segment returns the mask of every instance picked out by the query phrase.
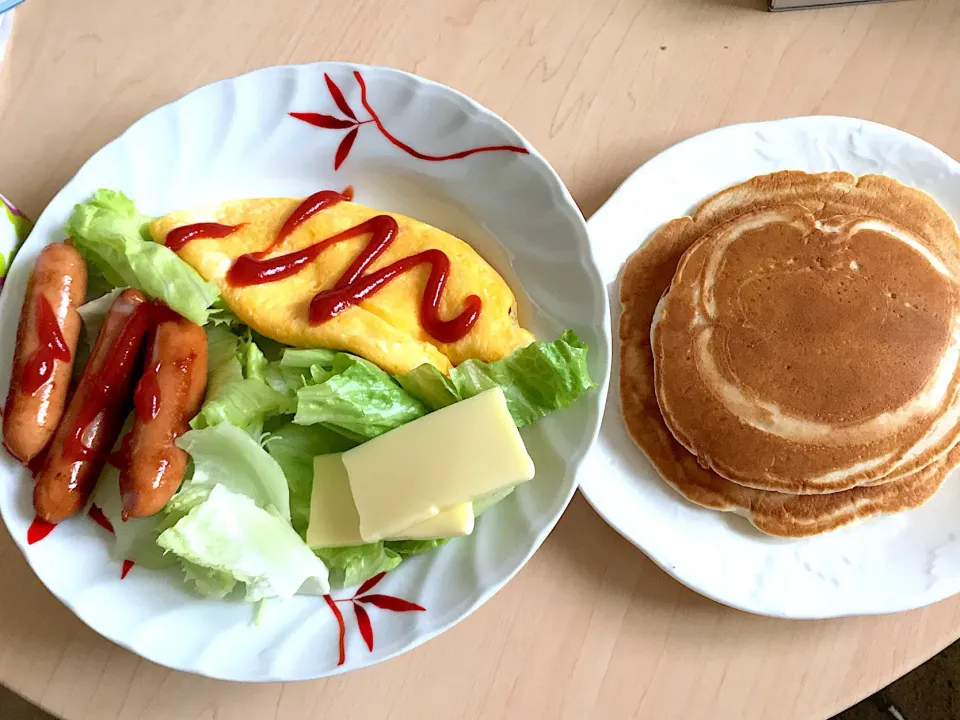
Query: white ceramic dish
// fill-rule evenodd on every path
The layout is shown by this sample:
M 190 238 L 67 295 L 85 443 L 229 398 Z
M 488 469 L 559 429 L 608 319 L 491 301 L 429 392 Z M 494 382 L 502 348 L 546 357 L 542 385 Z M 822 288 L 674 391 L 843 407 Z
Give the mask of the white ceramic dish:
M 583 218 L 557 175 L 514 129 L 488 110 L 449 88 L 395 70 L 328 63 L 265 69 L 207 86 L 146 116 L 91 158 L 47 207 L 11 269 L 0 303 L 0 390 L 6 394 L 17 320 L 33 258 L 44 245 L 63 240 L 62 228 L 73 206 L 101 187 L 124 190 L 146 213 L 157 214 L 242 196 L 306 195 L 319 189 L 355 186 L 357 202 L 414 216 L 464 238 L 501 271 L 519 296 L 521 321 L 540 337 L 553 339 L 570 327 L 591 346 L 591 372 L 601 386 L 574 406 L 524 430 L 524 438 L 537 466 L 537 477 L 480 520 L 473 535 L 411 560 L 358 594 L 390 595 L 408 602 L 353 603 L 354 589 L 337 591 L 330 598 L 302 597 L 268 606 L 259 626 L 252 627 L 253 607 L 239 603 L 202 600 L 191 595 L 175 573 L 135 568 L 122 580 L 120 563 L 110 557 L 110 535 L 86 516 L 63 523 L 41 542 L 27 543 L 32 516 L 30 475 L 6 455 L 0 460 L 0 512 L 33 569 L 50 590 L 97 632 L 153 661 L 177 669 L 240 681 L 286 681 L 320 677 L 370 665 L 411 649 L 463 619 L 501 587 L 524 565 L 558 520 L 576 488 L 579 466 L 598 429 L 609 364 L 609 317 L 606 294 L 592 258 Z M 327 114 L 336 120 L 312 117 L 322 128 L 290 116 L 290 112 Z M 357 628 L 366 608 L 372 627 L 366 640 Z M 464 154 L 475 147 L 503 145 L 516 147 Z
M 916 511 L 874 518 L 826 535 L 800 540 L 784 540 L 765 536 L 740 517 L 694 506 L 665 485 L 625 431 L 619 408 L 619 344 L 616 338 L 620 312 L 618 276 L 625 261 L 663 222 L 686 214 L 715 192 L 756 175 L 790 168 L 812 172 L 843 170 L 858 175 L 880 172 L 930 193 L 955 219 L 960 218 L 960 164 L 929 144 L 903 132 L 874 123 L 838 117 L 809 117 L 721 128 L 684 141 L 654 158 L 628 178 L 588 224 L 599 267 L 610 294 L 614 335 L 612 378 L 600 435 L 581 472 L 581 490 L 597 511 L 619 532 L 685 585 L 715 600 L 753 613 L 792 618 L 820 618 L 902 611 L 932 603 L 960 591 L 960 477 L 956 472 L 933 499 Z

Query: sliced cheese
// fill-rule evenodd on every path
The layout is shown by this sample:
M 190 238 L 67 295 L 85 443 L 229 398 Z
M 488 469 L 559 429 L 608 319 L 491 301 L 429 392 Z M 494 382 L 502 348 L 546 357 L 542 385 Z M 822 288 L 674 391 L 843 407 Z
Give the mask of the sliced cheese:
M 445 509 L 435 516 L 398 532 L 384 537 L 385 540 L 427 540 L 470 535 L 473 531 L 475 522 L 475 516 L 472 503 L 464 502 Z
M 360 534 L 365 542 L 374 542 L 391 536 L 413 525 L 437 516 L 444 509 L 472 500 L 534 478 L 534 466 L 508 410 L 502 389 L 495 388 L 420 418 L 346 452 L 342 455 L 360 522 Z
M 307 545 L 313 548 L 344 547 L 357 545 L 365 543 L 359 532 L 360 519 L 351 492 L 347 472 L 340 453 L 314 457 L 314 475 L 310 518 L 307 533 Z M 383 539 L 392 540 L 423 540 L 471 535 L 474 527 L 474 514 L 472 503 L 460 503 L 427 520 L 400 531 Z
M 306 537 L 307 545 L 312 548 L 341 547 L 363 544 L 359 531 L 359 517 L 351 493 L 346 471 L 339 453 L 314 457 L 314 471 L 310 517 Z

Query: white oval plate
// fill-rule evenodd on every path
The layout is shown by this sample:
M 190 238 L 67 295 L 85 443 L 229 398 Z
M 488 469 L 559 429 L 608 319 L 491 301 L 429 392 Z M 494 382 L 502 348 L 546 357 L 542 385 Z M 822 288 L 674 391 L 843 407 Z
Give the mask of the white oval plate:
M 373 626 L 366 642 L 357 626 L 361 605 L 350 602 L 354 590 L 333 592 L 333 598 L 305 597 L 268 605 L 259 627 L 252 626 L 253 608 L 247 604 L 196 599 L 186 590 L 175 571 L 163 573 L 134 567 L 122 581 L 120 564 L 109 557 L 109 534 L 85 516 L 61 524 L 42 542 L 27 544 L 32 515 L 30 475 L 4 454 L 0 464 L 0 509 L 5 523 L 36 573 L 52 592 L 94 630 L 150 660 L 177 669 L 240 681 L 285 681 L 314 678 L 367 666 L 415 647 L 467 616 L 517 573 L 555 525 L 577 486 L 578 468 L 598 429 L 609 365 L 609 316 L 606 293 L 593 261 L 583 218 L 555 171 L 506 122 L 468 98 L 444 86 L 391 69 L 328 63 L 266 69 L 206 86 L 146 116 L 91 158 L 47 207 L 11 269 L 0 303 L 0 382 L 6 394 L 17 320 L 32 262 L 43 245 L 63 240 L 62 228 L 73 206 L 101 187 L 124 190 L 145 213 L 156 215 L 231 198 L 306 194 L 354 185 L 358 202 L 416 217 L 467 240 L 503 274 L 518 296 L 521 321 L 540 338 L 553 339 L 570 327 L 590 346 L 591 373 L 601 386 L 575 405 L 523 430 L 538 475 L 479 521 L 474 535 L 453 541 L 439 551 L 409 560 L 365 592 L 397 597 L 426 609 L 406 612 L 364 605 Z M 493 150 L 447 160 L 417 157 L 456 155 L 475 147 L 513 145 L 529 151 Z M 289 116 L 291 112 L 324 114 L 338 119 L 319 127 Z M 375 123 L 361 99 L 361 79 L 366 83 L 367 102 L 383 125 Z M 339 104 L 325 73 L 344 94 Z M 339 649 L 341 626 L 344 632 L 342 664 Z
M 786 618 L 821 618 L 902 611 L 932 603 L 960 591 L 960 477 L 955 473 L 929 503 L 914 511 L 873 518 L 828 534 L 802 540 L 786 540 L 765 536 L 740 517 L 695 506 L 667 487 L 625 431 L 619 407 L 619 274 L 626 259 L 666 221 L 687 214 L 713 193 L 757 175 L 788 169 L 816 172 L 842 170 L 858 175 L 880 172 L 930 193 L 955 219 L 960 217 L 960 164 L 929 144 L 903 132 L 870 122 L 839 117 L 809 117 L 720 128 L 685 141 L 658 155 L 630 176 L 588 223 L 597 262 L 610 294 L 614 335 L 612 378 L 599 438 L 581 470 L 581 491 L 607 522 L 680 582 L 714 600 L 750 612 Z

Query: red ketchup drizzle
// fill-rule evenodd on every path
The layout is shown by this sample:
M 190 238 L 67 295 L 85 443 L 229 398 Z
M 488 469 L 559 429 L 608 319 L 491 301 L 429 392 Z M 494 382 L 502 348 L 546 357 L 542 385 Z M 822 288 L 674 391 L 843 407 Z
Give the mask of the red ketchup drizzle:
M 155 419 L 159 413 L 160 405 L 160 384 L 158 379 L 161 363 L 157 362 L 153 367 L 146 369 L 135 390 L 133 398 L 134 406 L 137 418 L 144 424 Z
M 71 461 L 87 460 L 92 454 L 92 449 L 83 443 L 83 435 L 87 428 L 110 406 L 121 400 L 118 396 L 124 389 L 125 379 L 128 375 L 131 367 L 136 361 L 143 336 L 150 327 L 152 318 L 151 305 L 147 303 L 139 303 L 134 309 L 131 316 L 125 321 L 125 325 L 108 358 L 91 384 L 92 389 L 90 395 L 81 409 L 74 425 L 64 445 L 64 457 Z
M 342 201 L 353 201 L 354 193 L 352 186 L 348 186 L 342 193 L 329 190 L 320 191 L 311 195 L 299 204 L 284 223 L 273 243 L 265 249 L 251 254 L 254 257 L 259 259 L 264 257 L 278 245 L 284 241 L 296 228 L 317 213 Z
M 55 360 L 66 362 L 71 359 L 71 354 L 63 337 L 62 332 L 49 300 L 43 294 L 37 294 L 35 320 L 39 344 L 35 353 L 25 362 L 22 372 L 21 386 L 24 392 L 32 395 L 53 376 Z
M 159 372 L 162 364 L 158 362 L 152 367 L 146 368 L 134 391 L 133 400 L 136 416 L 141 422 L 146 423 L 156 418 L 159 413 L 160 405 L 160 393 Z M 150 325 L 155 327 L 165 322 L 176 322 L 182 319 L 180 315 L 160 301 L 153 301 L 150 305 Z M 187 368 L 181 366 L 181 371 L 185 373 Z
M 128 432 L 123 437 L 119 448 L 108 455 L 107 459 L 107 463 L 118 469 L 123 470 L 129 466 L 131 457 L 131 445 L 132 433 Z
M 211 222 L 204 222 L 179 227 L 170 231 L 166 238 L 165 245 L 175 252 L 179 252 L 188 242 L 195 239 L 210 238 L 222 238 L 227 237 L 241 228 L 243 224 L 234 226 Z
M 335 243 L 367 234 L 371 236 L 368 243 L 331 289 L 319 293 L 311 300 L 309 316 L 311 324 L 321 324 L 332 319 L 345 310 L 374 295 L 398 276 L 423 264 L 430 264 L 430 271 L 421 304 L 421 323 L 430 336 L 443 343 L 453 343 L 463 338 L 478 320 L 482 307 L 481 298 L 473 294 L 464 300 L 464 309 L 454 318 L 445 321 L 440 318 L 439 307 L 451 266 L 448 256 L 439 249 L 426 250 L 395 262 L 368 275 L 363 274 L 390 246 L 399 232 L 396 219 L 386 215 L 377 216 L 329 238 L 296 251 L 270 258 L 264 257 L 304 222 L 322 210 L 353 198 L 353 188 L 348 186 L 341 194 L 335 191 L 320 191 L 308 197 L 298 205 L 284 223 L 273 243 L 264 250 L 240 255 L 231 266 L 226 275 L 227 282 L 237 288 L 274 282 L 293 276 Z M 177 250 L 190 240 L 201 237 L 226 237 L 240 227 L 202 223 L 180 227 L 168 234 L 167 245 Z M 215 231 L 222 234 L 202 234 Z
M 481 299 L 474 294 L 466 298 L 464 310 L 452 320 L 440 320 L 439 306 L 450 269 L 450 260 L 441 250 L 431 249 L 403 259 L 368 275 L 363 274 L 390 246 L 399 232 L 395 218 L 381 214 L 323 241 L 293 252 L 262 260 L 259 252 L 238 257 L 227 273 L 227 282 L 240 287 L 274 282 L 294 275 L 329 247 L 339 242 L 366 234 L 372 235 L 369 242 L 330 290 L 323 291 L 314 297 L 310 306 L 310 322 L 317 325 L 326 322 L 345 310 L 372 296 L 398 276 L 422 264 L 429 264 L 431 268 L 421 305 L 421 322 L 428 333 L 442 343 L 456 342 L 467 334 L 478 319 L 482 306 Z
M 310 322 L 316 324 L 326 322 L 350 307 L 373 295 L 396 277 L 422 264 L 429 264 L 431 268 L 422 299 L 420 312 L 422 325 L 430 336 L 443 343 L 453 343 L 464 337 L 476 322 L 481 312 L 482 300 L 474 294 L 465 299 L 464 308 L 458 316 L 446 321 L 440 319 L 439 306 L 450 269 L 450 261 L 446 254 L 437 249 L 429 249 L 397 261 L 350 284 L 341 287 L 342 278 L 333 289 L 318 293 L 311 301 L 309 312 Z

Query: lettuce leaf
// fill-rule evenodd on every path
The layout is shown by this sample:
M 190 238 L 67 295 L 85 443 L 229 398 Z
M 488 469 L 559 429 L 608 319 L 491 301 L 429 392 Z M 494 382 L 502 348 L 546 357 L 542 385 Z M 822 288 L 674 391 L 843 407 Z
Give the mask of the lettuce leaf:
M 180 491 L 167 506 L 168 512 L 191 512 L 196 503 L 204 501 L 211 491 L 218 485 L 248 497 L 261 508 L 273 507 L 281 518 L 290 523 L 290 503 L 287 482 L 279 465 L 257 442 L 241 429 L 226 422 L 213 427 L 189 431 L 177 439 L 177 444 L 191 456 L 194 466 L 193 478 L 184 483 Z
M 353 587 L 380 573 L 389 571 L 397 567 L 402 559 L 398 553 L 386 547 L 383 542 L 348 547 L 315 549 L 313 551 L 331 571 L 333 583 L 342 587 Z
M 172 527 L 165 530 L 157 540 L 158 546 L 188 562 L 186 573 L 201 592 L 226 591 L 230 582 L 224 582 L 226 575 L 246 585 L 246 601 L 255 602 L 268 597 L 290 598 L 309 580 L 320 584 L 326 593 L 329 589 L 327 568 L 310 550 L 274 506 L 262 507 L 247 495 L 229 490 L 221 483 L 213 487 L 206 500 L 196 506 Z M 191 566 L 198 566 L 212 572 L 199 575 Z
M 246 585 L 245 599 L 250 602 L 273 596 L 290 597 L 302 587 L 313 592 L 328 592 L 328 570 L 309 549 L 291 525 L 290 495 L 287 481 L 279 464 L 245 431 L 227 422 L 212 427 L 188 432 L 176 441 L 193 458 L 193 474 L 164 508 L 164 517 L 159 523 L 156 544 L 181 563 L 186 580 L 204 597 L 225 597 L 239 582 Z
M 94 300 L 85 303 L 77 308 L 83 324 L 86 339 L 90 346 L 95 344 L 111 307 L 114 301 L 124 288 L 115 288 L 115 289 Z
M 338 351 L 324 348 L 306 349 L 287 348 L 283 351 L 279 366 L 289 368 L 304 368 L 308 369 L 317 366 L 328 371 L 332 371 L 338 355 L 346 355 L 350 357 L 355 357 Z
M 405 558 L 432 551 L 441 547 L 448 542 L 450 538 L 443 538 L 439 539 L 419 540 L 388 541 L 384 541 L 385 550 L 395 553 L 401 558 Z
M 341 452 L 354 447 L 356 443 L 329 429 L 319 425 L 305 426 L 288 422 L 268 434 L 264 441 L 264 446 L 269 454 L 277 461 L 283 472 L 289 488 L 291 520 L 294 528 L 301 536 L 305 537 L 310 515 L 313 480 L 313 457 L 320 455 Z
M 489 494 L 472 502 L 473 510 L 475 518 L 479 518 L 485 512 L 505 499 L 515 490 L 515 486 L 498 491 Z
M 588 346 L 581 342 L 573 331 L 567 330 L 557 342 L 537 342 L 516 351 L 504 359 L 489 363 L 477 360 L 468 360 L 454 368 L 448 378 L 431 365 L 423 365 L 396 379 L 405 390 L 433 410 L 470 397 L 497 386 L 503 390 L 511 415 L 519 428 L 527 425 L 558 409 L 566 408 L 583 394 L 597 385 L 590 378 L 587 366 Z
M 321 424 L 353 440 L 360 442 L 370 439 L 425 415 L 428 408 L 402 388 L 386 373 L 377 366 L 363 359 L 344 353 L 337 353 L 330 362 L 328 371 L 322 364 L 311 365 L 312 379 L 316 384 L 307 384 L 297 390 L 297 406 L 294 422 L 301 425 Z M 282 362 L 292 363 L 305 356 L 293 354 L 294 360 L 286 360 L 292 353 L 287 351 Z
M 256 343 L 249 339 L 242 342 L 240 338 L 222 326 L 207 327 L 208 347 L 208 384 L 204 402 L 198 415 L 191 420 L 191 427 L 197 430 L 225 423 L 242 428 L 260 425 L 268 417 L 283 413 L 293 414 L 296 409 L 296 398 L 292 391 L 281 392 L 266 382 L 268 363 Z
M 153 299 L 160 299 L 178 313 L 200 325 L 208 323 L 210 305 L 220 297 L 216 285 L 206 281 L 189 265 L 168 248 L 151 240 L 148 227 L 149 218 L 141 214 L 131 200 L 122 193 L 100 189 L 90 201 L 76 205 L 64 231 L 72 238 L 74 245 L 87 262 L 94 280 L 101 276 L 110 287 L 132 287 L 140 290 Z

